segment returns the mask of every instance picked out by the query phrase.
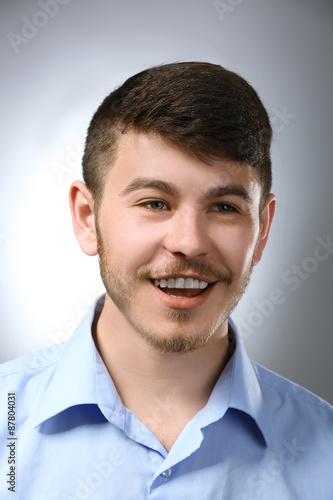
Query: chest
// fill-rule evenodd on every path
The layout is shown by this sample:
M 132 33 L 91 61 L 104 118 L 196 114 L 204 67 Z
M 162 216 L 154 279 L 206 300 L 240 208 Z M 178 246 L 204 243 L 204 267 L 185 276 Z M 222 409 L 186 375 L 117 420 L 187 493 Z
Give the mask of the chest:
M 135 414 L 155 436 L 159 441 L 167 452 L 169 452 L 188 423 L 192 420 L 201 408 L 202 407 L 194 408 L 185 408 L 181 409 L 173 405 L 163 406 L 157 405 L 148 412 L 144 411 L 136 411 Z

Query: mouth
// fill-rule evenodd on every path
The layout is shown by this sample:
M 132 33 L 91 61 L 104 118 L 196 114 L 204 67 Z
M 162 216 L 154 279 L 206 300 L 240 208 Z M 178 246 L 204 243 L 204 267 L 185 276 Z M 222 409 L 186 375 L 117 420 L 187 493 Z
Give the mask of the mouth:
M 191 278 L 187 277 L 186 278 L 178 277 L 179 278 L 157 279 L 150 279 L 150 282 L 158 289 L 165 294 L 175 299 L 188 299 L 193 298 L 206 293 L 217 282 L 209 282 L 195 278 Z

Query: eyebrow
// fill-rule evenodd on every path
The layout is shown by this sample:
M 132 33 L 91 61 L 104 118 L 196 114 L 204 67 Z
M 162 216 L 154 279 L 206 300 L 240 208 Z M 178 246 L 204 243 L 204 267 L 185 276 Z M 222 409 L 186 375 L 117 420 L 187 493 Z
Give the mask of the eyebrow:
M 217 186 L 212 188 L 205 194 L 204 198 L 209 200 L 221 197 L 228 195 L 232 195 L 240 197 L 248 203 L 252 205 L 253 201 L 248 192 L 241 184 L 233 184 L 229 184 L 224 186 Z
M 137 190 L 142 189 L 156 189 L 165 193 L 171 195 L 175 197 L 180 197 L 180 192 L 176 185 L 172 183 L 170 183 L 157 179 L 143 177 L 139 177 L 130 182 L 130 183 L 120 194 L 119 196 L 123 197 Z
M 130 182 L 130 184 L 118 195 L 123 197 L 137 190 L 144 189 L 155 189 L 178 198 L 180 197 L 180 192 L 177 186 L 173 183 L 166 182 L 158 179 L 143 177 L 138 177 Z M 232 195 L 240 197 L 250 204 L 254 203 L 246 189 L 240 184 L 233 183 L 231 184 L 220 186 L 211 187 L 205 195 L 201 198 L 211 200 L 228 195 Z

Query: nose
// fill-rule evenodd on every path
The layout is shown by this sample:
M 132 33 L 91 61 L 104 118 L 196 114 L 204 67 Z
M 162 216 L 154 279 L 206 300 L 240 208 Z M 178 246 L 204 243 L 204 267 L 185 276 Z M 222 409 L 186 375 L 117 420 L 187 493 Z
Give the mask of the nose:
M 184 257 L 190 260 L 198 257 L 207 255 L 210 251 L 211 246 L 208 231 L 207 221 L 199 214 L 193 210 L 185 209 L 176 213 L 169 222 L 167 233 L 164 240 L 165 248 L 171 253 L 175 255 Z

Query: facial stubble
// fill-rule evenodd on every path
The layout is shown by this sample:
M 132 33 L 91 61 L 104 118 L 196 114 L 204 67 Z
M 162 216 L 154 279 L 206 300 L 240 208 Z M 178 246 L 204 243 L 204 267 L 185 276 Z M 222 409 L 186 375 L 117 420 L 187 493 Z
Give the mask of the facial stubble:
M 250 268 L 243 276 L 235 291 L 228 298 L 228 303 L 226 304 L 221 293 L 221 311 L 202 332 L 195 331 L 196 335 L 190 335 L 181 328 L 193 321 L 193 310 L 166 308 L 164 312 L 164 319 L 176 325 L 177 331 L 167 337 L 155 330 L 150 329 L 136 318 L 130 314 L 130 307 L 133 287 L 131 283 L 120 271 L 114 269 L 110 264 L 109 254 L 103 239 L 99 225 L 96 222 L 96 232 L 99 258 L 100 274 L 108 295 L 119 310 L 138 334 L 147 341 L 149 345 L 160 352 L 167 353 L 185 353 L 194 351 L 205 346 L 223 323 L 227 321 L 230 315 L 243 295 L 249 283 L 253 269 L 259 238 L 256 244 Z M 190 269 L 194 272 L 200 272 L 201 268 L 208 268 L 197 263 L 182 260 L 173 264 L 164 272 L 171 274 Z M 159 274 L 150 268 L 144 267 L 139 269 L 133 278 L 134 282 L 144 282 L 151 276 Z M 230 285 L 232 280 L 229 271 L 218 273 L 211 270 L 210 274 L 219 276 L 219 283 L 213 286 Z

